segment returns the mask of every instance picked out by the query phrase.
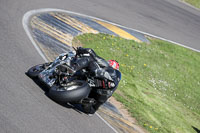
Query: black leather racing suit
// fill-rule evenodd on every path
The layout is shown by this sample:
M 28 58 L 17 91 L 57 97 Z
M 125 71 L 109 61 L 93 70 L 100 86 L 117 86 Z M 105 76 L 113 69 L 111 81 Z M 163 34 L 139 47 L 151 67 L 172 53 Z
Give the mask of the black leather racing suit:
M 87 68 L 91 73 L 94 78 L 95 76 L 95 85 L 92 89 L 91 94 L 90 92 L 89 98 L 94 98 L 96 102 L 94 103 L 96 104 L 83 104 L 83 108 L 86 113 L 88 113 L 93 114 L 102 104 L 106 102 L 108 98 L 112 96 L 113 92 L 115 91 L 120 80 L 119 76 L 117 76 L 117 71 L 119 70 L 116 70 L 109 66 L 108 62 L 106 61 L 102 58 L 96 55 L 96 54 L 92 49 L 79 47 L 77 51 L 77 55 L 84 55 L 86 56 L 81 56 L 81 58 L 77 58 L 73 67 L 76 71 L 81 69 L 83 68 Z

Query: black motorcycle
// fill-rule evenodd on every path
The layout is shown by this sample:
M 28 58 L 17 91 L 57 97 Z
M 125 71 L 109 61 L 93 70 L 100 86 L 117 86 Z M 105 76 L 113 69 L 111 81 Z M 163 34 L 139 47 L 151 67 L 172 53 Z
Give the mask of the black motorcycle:
M 83 70 L 76 71 L 71 67 L 73 63 L 73 62 L 76 58 L 82 58 L 80 57 L 85 55 L 79 55 L 79 57 L 77 57 L 76 52 L 77 51 L 69 51 L 71 52 L 61 54 L 52 62 L 41 64 L 34 66 L 27 71 L 27 75 L 32 78 L 38 78 L 43 84 L 49 88 L 47 95 L 52 99 L 59 102 L 81 103 L 84 104 L 94 104 L 95 100 L 92 98 L 88 98 L 89 95 L 93 87 L 95 87 L 95 78 L 91 76 L 90 77 L 90 72 L 86 69 L 81 69 Z M 113 90 L 107 90 L 99 92 L 97 92 L 102 94 L 100 95 L 105 95 L 106 97 L 110 97 L 114 91 L 115 89 Z M 119 78 L 120 81 L 121 78 L 121 73 L 117 70 L 116 70 L 118 74 Z

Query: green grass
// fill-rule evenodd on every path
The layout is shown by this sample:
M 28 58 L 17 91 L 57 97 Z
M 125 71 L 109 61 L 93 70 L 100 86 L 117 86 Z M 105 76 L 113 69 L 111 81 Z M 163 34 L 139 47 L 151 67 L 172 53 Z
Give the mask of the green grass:
M 143 43 L 143 44 L 128 40 L 104 34 L 85 34 L 75 38 L 73 43 L 77 43 L 82 44 L 86 47 L 94 49 L 98 55 L 106 59 L 116 59 L 120 64 L 120 70 L 122 74 L 122 79 L 114 96 L 118 101 L 122 102 L 131 114 L 131 115 L 137 119 L 140 124 L 150 132 L 155 133 L 196 133 L 192 126 L 200 129 L 200 53 L 195 52 L 185 48 L 163 41 L 154 39 L 150 39 L 150 44 Z
M 200 8 L 200 0 L 183 0 L 186 2 L 194 6 L 195 7 Z

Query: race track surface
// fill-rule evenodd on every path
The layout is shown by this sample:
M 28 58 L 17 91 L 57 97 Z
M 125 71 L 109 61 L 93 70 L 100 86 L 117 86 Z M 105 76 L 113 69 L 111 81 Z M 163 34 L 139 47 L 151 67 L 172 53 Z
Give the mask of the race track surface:
M 199 50 L 200 23 L 200 15 L 199 11 L 193 9 L 179 2 L 171 0 L 142 0 L 144 1 L 138 0 L 108 0 L 110 1 L 102 0 L 84 0 L 86 1 L 76 0 L 73 1 L 69 0 L 21 0 L 17 1 L 11 0 L 1 0 L 0 5 L 0 86 L 0 132 L 17 133 L 27 133 L 36 132 L 41 133 L 45 132 L 52 133 L 58 132 L 59 133 L 65 132 L 74 133 L 110 133 L 115 132 L 109 127 L 97 116 L 89 117 L 86 115 L 81 114 L 73 109 L 62 106 L 54 102 L 44 95 L 44 91 L 39 87 L 29 78 L 25 74 L 28 68 L 36 64 L 43 63 L 44 61 L 31 43 L 24 30 L 22 24 L 23 15 L 28 11 L 41 8 L 55 8 L 68 10 L 97 17 L 129 27 L 144 31 L 156 35 L 178 42 Z

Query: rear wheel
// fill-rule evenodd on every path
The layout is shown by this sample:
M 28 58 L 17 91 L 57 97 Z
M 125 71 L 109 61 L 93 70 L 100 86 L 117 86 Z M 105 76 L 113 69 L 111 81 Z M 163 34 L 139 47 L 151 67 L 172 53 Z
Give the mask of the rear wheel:
M 48 96 L 55 101 L 60 102 L 78 102 L 84 98 L 88 96 L 91 90 L 91 89 L 88 84 L 87 82 L 79 80 L 75 80 L 71 82 L 67 84 L 68 85 L 64 87 L 56 85 L 55 85 L 51 87 L 48 93 Z
M 32 78 L 36 78 L 39 74 L 41 72 L 48 66 L 52 63 L 43 63 L 45 64 L 40 64 L 32 67 L 27 71 L 27 75 Z

